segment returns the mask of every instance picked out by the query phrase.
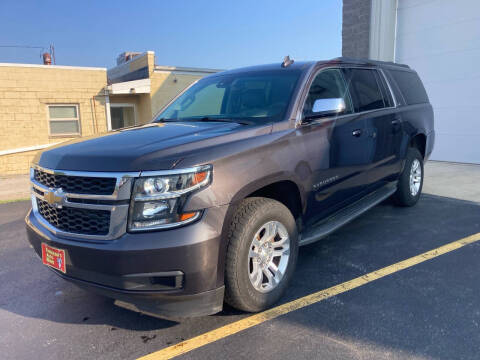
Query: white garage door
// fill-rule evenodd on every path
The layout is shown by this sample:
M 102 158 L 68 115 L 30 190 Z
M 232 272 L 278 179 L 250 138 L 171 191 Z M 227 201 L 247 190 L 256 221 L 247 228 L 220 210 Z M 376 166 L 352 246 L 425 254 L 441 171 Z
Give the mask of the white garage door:
M 408 64 L 418 72 L 425 85 L 435 112 L 436 144 L 431 158 L 437 160 L 480 163 L 480 0 L 398 0 L 396 48 L 395 52 L 396 62 Z

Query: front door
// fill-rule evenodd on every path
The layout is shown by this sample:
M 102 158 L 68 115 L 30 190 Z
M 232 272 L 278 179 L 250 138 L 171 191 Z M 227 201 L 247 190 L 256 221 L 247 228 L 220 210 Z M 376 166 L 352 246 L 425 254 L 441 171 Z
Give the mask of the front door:
M 374 150 L 372 139 L 366 135 L 367 122 L 363 117 L 355 114 L 348 88 L 341 69 L 330 69 L 321 70 L 315 77 L 310 87 L 304 106 L 302 114 L 304 120 L 298 132 L 304 143 L 310 167 L 312 169 L 308 205 L 306 213 L 306 225 L 317 221 L 353 201 L 363 194 L 369 183 L 365 172 L 371 166 Z M 345 110 L 337 115 L 319 116 L 313 120 L 306 121 L 306 119 L 312 118 L 313 106 L 317 99 L 342 98 L 345 103 Z

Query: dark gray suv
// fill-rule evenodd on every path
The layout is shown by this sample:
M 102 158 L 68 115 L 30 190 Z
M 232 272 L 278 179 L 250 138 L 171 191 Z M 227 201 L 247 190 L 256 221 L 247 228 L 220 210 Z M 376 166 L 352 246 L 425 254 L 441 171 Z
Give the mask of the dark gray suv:
M 405 65 L 340 58 L 329 61 L 296 63 L 287 58 L 283 63 L 245 68 L 211 75 L 196 82 L 168 104 L 150 124 L 65 143 L 38 153 L 31 170 L 32 208 L 26 218 L 28 238 L 43 263 L 65 279 L 117 300 L 117 304 L 134 310 L 161 316 L 191 316 L 220 312 L 224 301 L 241 310 L 255 312 L 269 307 L 281 297 L 294 273 L 299 246 L 319 240 L 373 206 L 390 196 L 401 206 L 413 206 L 420 197 L 424 174 L 423 165 L 432 150 L 434 142 L 433 111 L 417 73 Z

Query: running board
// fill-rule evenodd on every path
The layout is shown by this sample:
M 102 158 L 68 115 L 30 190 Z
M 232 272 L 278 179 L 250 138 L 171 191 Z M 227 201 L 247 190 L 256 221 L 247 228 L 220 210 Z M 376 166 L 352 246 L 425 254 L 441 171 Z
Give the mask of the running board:
M 313 243 L 325 237 L 331 233 L 354 219 L 392 195 L 397 190 L 396 186 L 392 184 L 389 184 L 367 195 L 359 200 L 321 221 L 309 228 L 300 235 L 299 245 L 301 246 Z

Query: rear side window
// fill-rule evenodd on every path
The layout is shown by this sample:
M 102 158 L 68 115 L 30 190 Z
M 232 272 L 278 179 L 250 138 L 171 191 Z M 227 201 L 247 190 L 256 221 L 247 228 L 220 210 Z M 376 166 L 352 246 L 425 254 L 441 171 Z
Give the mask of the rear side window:
M 386 77 L 395 97 L 397 104 L 401 106 L 406 104 L 402 94 L 399 88 L 392 75 L 389 71 L 384 70 L 385 77 Z
M 423 85 L 419 77 L 415 72 L 405 71 L 389 70 L 390 74 L 394 79 L 403 95 L 405 100 L 408 105 L 427 103 L 429 102 L 427 94 Z
M 362 69 L 347 69 L 345 70 L 347 82 L 349 85 L 349 89 L 353 100 L 355 112 L 360 112 L 384 108 L 386 105 L 379 84 L 380 79 L 378 78 L 378 74 L 376 70 Z
M 384 100 L 386 107 L 392 107 L 395 105 L 394 102 L 392 95 L 384 77 L 381 73 L 377 73 L 378 75 L 378 79 L 380 80 L 381 88 L 383 95 Z

